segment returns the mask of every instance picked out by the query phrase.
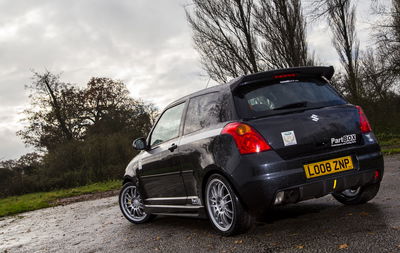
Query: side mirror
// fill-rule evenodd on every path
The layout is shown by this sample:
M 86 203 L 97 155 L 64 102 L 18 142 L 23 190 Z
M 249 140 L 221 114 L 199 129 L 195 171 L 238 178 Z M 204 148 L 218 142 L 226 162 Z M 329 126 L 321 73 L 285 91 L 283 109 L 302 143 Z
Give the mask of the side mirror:
M 144 150 L 148 147 L 147 146 L 145 138 L 141 137 L 142 138 L 138 138 L 133 141 L 133 145 L 132 143 L 134 149 L 139 150 Z

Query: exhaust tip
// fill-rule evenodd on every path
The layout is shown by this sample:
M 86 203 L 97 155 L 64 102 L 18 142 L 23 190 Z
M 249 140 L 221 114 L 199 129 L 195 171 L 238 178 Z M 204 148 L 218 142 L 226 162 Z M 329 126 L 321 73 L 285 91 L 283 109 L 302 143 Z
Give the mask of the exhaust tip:
M 279 192 L 277 193 L 275 198 L 274 205 L 278 205 L 282 203 L 284 199 L 285 196 L 284 191 Z

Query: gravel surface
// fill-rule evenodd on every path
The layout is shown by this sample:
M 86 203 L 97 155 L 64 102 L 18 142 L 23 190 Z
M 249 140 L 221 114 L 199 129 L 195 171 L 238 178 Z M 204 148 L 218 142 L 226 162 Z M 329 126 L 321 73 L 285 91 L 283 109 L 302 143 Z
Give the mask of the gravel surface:
M 136 226 L 125 220 L 119 210 L 116 196 L 34 211 L 0 220 L 0 252 L 338 252 L 400 252 L 400 155 L 385 157 L 385 176 L 377 197 L 367 204 L 352 207 L 339 204 L 330 196 L 278 208 L 246 234 L 233 237 L 222 237 L 213 232 L 208 220 L 168 217 L 160 217 L 148 224 Z

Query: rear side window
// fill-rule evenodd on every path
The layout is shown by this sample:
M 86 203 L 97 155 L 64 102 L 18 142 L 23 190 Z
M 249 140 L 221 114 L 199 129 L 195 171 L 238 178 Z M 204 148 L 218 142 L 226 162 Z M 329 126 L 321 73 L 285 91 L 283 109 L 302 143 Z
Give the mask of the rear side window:
M 184 134 L 188 134 L 208 127 L 217 123 L 223 122 L 228 120 L 229 114 L 227 110 L 228 107 L 227 104 L 228 99 L 223 96 L 219 93 L 215 92 L 195 97 L 190 99 L 186 116 L 185 121 L 184 130 Z
M 254 84 L 249 87 L 244 86 L 235 92 L 235 102 L 240 115 L 245 118 L 250 118 L 285 113 L 292 110 L 305 109 L 310 109 L 335 105 L 345 104 L 346 102 L 330 85 L 325 82 L 313 80 L 309 81 L 295 81 L 285 81 L 280 83 Z

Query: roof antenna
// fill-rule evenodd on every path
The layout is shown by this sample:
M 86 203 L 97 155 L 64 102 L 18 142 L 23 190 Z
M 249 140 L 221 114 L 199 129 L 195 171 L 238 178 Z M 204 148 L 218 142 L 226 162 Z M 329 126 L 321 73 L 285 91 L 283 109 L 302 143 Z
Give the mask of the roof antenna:
M 209 77 L 208 81 L 205 88 L 209 88 L 208 87 L 211 77 Z

